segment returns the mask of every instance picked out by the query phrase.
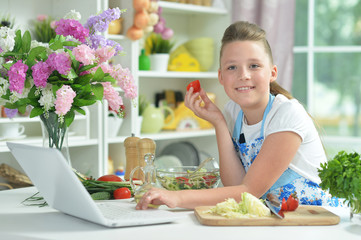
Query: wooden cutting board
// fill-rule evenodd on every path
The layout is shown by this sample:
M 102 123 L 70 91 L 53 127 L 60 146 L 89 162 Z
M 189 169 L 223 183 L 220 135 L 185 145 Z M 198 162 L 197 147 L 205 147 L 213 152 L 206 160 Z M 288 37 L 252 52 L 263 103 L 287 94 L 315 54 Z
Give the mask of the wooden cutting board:
M 200 223 L 204 225 L 215 226 L 283 226 L 300 226 L 323 225 L 334 225 L 340 223 L 340 217 L 336 215 L 322 207 L 318 206 L 311 206 L 301 205 L 295 211 L 289 212 L 285 212 L 285 218 L 281 219 L 274 215 L 270 217 L 248 218 L 228 218 L 211 214 L 209 213 L 204 213 L 204 211 L 208 210 L 214 206 L 205 206 L 197 207 L 193 210 L 196 216 Z

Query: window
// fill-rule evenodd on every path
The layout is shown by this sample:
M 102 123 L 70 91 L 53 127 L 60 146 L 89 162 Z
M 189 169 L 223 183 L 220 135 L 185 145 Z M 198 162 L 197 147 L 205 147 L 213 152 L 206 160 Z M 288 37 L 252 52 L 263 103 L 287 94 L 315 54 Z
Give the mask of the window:
M 294 63 L 294 78 L 292 94 L 305 105 L 309 112 L 320 126 L 320 133 L 329 156 L 334 154 L 341 150 L 361 151 L 361 32 L 361 0 L 296 0 Z

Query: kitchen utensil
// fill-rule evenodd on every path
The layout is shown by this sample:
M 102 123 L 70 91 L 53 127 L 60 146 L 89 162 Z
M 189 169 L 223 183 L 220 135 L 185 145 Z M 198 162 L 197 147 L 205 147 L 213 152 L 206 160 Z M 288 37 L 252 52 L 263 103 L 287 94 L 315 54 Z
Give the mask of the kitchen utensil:
M 174 121 L 174 112 L 170 107 L 164 106 L 157 108 L 152 104 L 148 105 L 142 114 L 143 119 L 141 128 L 141 132 L 144 133 L 158 133 L 164 126 L 168 126 L 170 124 Z M 164 111 L 170 112 L 169 113 L 171 117 L 171 119 L 166 124 L 165 121 Z
M 209 213 L 205 213 L 211 208 L 215 206 L 201 206 L 195 208 L 194 212 L 199 222 L 204 225 L 215 226 L 282 226 L 295 226 L 328 225 L 337 225 L 340 221 L 340 217 L 320 206 L 308 205 L 301 205 L 294 211 L 283 212 L 285 216 L 282 220 L 278 217 L 273 215 L 269 217 L 249 218 L 228 218 L 216 215 Z
M 284 218 L 284 214 L 281 210 L 281 203 L 275 194 L 268 193 L 266 197 L 265 202 L 267 206 L 272 212 L 273 213 L 278 217 L 282 219 Z
M 172 143 L 166 146 L 161 152 L 160 156 L 167 155 L 171 155 L 175 156 L 182 162 L 183 166 L 198 166 L 200 162 L 199 159 L 199 153 L 195 146 L 192 143 L 184 141 L 182 142 L 178 142 Z
M 193 172 L 188 176 L 191 177 L 192 177 L 196 175 L 200 169 L 201 169 L 209 162 L 215 159 L 212 157 L 210 157 L 201 162 L 199 166 L 193 171 L 195 172 Z

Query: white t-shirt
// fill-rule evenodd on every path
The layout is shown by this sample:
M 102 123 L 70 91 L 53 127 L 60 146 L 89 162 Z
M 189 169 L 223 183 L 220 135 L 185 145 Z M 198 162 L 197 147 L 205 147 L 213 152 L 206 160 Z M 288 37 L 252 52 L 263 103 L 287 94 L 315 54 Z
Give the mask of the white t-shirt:
M 290 100 L 280 93 L 275 98 L 271 109 L 266 118 L 264 126 L 264 138 L 273 133 L 285 131 L 291 131 L 301 136 L 302 142 L 294 158 L 289 166 L 290 168 L 302 176 L 318 184 L 320 183 L 317 170 L 321 166 L 319 165 L 327 160 L 319 135 L 311 118 L 301 104 L 295 99 Z M 232 136 L 236 119 L 241 108 L 238 104 L 231 100 L 225 105 L 224 112 L 224 116 L 229 130 Z M 244 133 L 246 142 L 254 139 L 260 137 L 260 133 L 262 122 L 252 125 L 248 125 L 243 117 L 242 129 L 241 132 Z

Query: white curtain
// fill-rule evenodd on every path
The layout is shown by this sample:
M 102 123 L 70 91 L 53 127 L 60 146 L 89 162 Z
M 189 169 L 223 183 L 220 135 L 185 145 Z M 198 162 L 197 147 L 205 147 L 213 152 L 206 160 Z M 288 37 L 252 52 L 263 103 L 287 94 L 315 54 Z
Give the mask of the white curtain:
M 262 27 L 266 31 L 268 40 L 272 50 L 274 61 L 278 68 L 278 75 L 277 82 L 288 91 L 291 91 L 293 75 L 293 56 L 294 34 L 295 2 L 295 0 L 233 0 L 232 11 L 232 22 L 243 20 L 244 21 L 248 21 L 256 24 Z

